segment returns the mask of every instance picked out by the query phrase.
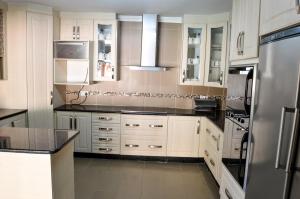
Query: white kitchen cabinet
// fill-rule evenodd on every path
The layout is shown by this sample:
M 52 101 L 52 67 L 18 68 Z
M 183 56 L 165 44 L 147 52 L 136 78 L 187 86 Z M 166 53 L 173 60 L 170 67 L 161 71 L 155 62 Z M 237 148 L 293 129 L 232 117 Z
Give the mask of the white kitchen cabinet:
M 208 24 L 207 29 L 206 55 L 205 71 L 205 75 L 204 82 L 205 86 L 222 87 L 224 86 L 225 77 L 224 76 L 226 72 L 225 70 L 226 68 L 226 63 L 227 41 L 227 23 L 218 23 L 214 24 Z
M 203 85 L 204 79 L 204 70 L 205 58 L 206 36 L 206 24 L 183 24 L 183 44 L 181 72 L 180 79 L 180 83 L 184 85 Z
M 14 127 L 25 128 L 27 127 L 26 123 L 27 125 L 26 119 L 27 121 L 26 116 L 26 115 L 27 114 L 24 113 L 11 117 L 1 120 L 0 121 L 0 127 Z
M 230 60 L 231 62 L 250 59 L 258 57 L 258 53 L 259 39 L 258 35 L 259 31 L 259 16 L 260 0 L 233 0 L 232 17 L 231 37 L 230 54 Z
M 177 116 L 169 116 L 168 123 L 168 133 L 167 152 L 167 156 L 184 157 L 198 157 L 199 144 L 200 138 L 201 122 L 199 117 Z
M 91 143 L 92 138 L 91 137 L 91 113 L 85 112 L 57 112 L 56 115 L 56 125 L 57 129 L 67 129 L 76 130 L 80 131 L 80 134 L 76 137 L 75 142 L 75 152 L 84 152 L 89 153 L 93 150 L 90 149 L 92 148 Z
M 94 27 L 93 23 L 93 19 L 85 19 L 69 18 L 61 17 L 60 39 L 63 40 L 77 40 L 92 41 L 93 39 L 93 27 Z
M 221 182 L 219 191 L 220 195 L 220 199 L 244 199 L 245 197 L 245 193 L 241 187 L 234 178 L 231 174 L 227 169 L 225 165 L 222 162 L 221 166 L 222 172 Z
M 278 0 L 275 2 L 272 0 L 261 0 L 260 19 L 260 35 L 264 35 L 278 30 L 287 27 L 292 26 L 299 23 L 300 22 L 299 5 L 299 1 L 297 0 Z
M 93 81 L 116 81 L 118 78 L 117 52 L 117 33 L 118 25 L 117 20 L 95 20 L 94 25 L 94 35 L 95 47 L 94 51 L 95 53 L 94 58 L 95 56 L 94 63 L 94 73 Z

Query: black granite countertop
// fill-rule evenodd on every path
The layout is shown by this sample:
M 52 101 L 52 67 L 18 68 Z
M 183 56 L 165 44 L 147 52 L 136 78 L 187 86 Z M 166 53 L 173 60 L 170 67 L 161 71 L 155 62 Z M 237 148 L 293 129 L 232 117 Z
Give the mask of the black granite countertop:
M 53 109 L 56 111 L 64 111 L 87 112 L 110 113 L 134 114 L 145 115 L 154 115 L 187 116 L 205 116 L 208 118 L 217 126 L 223 131 L 224 131 L 225 116 L 225 111 L 219 110 L 211 112 L 198 112 L 192 109 L 184 109 L 170 108 L 148 107 L 121 106 L 111 106 L 89 105 L 64 105 Z
M 0 109 L 0 120 L 6 119 L 7 118 L 12 117 L 19 114 L 24 113 L 28 112 L 27 111 L 26 109 Z
M 0 152 L 15 152 L 24 153 L 47 154 L 51 154 L 55 153 L 59 151 L 79 134 L 79 131 L 65 130 L 44 129 L 30 128 L 0 128 Z

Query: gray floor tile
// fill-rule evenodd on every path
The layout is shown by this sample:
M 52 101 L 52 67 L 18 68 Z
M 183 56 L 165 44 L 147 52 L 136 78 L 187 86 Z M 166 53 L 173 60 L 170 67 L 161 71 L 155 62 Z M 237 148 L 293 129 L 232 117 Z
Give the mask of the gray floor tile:
M 94 159 L 84 158 L 75 158 L 75 191 L 76 199 L 218 199 L 218 188 L 211 175 L 205 166 L 200 164 L 172 163 L 117 160 Z

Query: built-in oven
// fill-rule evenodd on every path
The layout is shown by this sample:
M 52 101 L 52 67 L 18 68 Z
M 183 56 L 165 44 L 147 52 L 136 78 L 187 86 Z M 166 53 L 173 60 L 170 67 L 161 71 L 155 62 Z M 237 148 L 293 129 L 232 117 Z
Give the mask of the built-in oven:
M 248 141 L 250 117 L 251 103 L 252 92 L 253 70 L 253 66 L 241 66 L 237 67 L 230 67 L 229 69 L 227 89 L 226 112 L 224 135 L 223 151 L 222 158 L 223 163 L 227 168 L 239 184 L 244 188 L 244 183 L 246 163 L 247 153 L 247 145 Z

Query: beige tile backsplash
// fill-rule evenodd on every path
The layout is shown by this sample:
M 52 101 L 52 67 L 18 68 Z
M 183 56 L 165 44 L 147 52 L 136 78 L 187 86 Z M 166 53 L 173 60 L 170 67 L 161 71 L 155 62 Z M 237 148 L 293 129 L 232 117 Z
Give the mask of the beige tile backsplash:
M 168 66 L 175 67 L 170 70 L 165 72 L 132 71 L 127 68 L 126 65 L 138 65 L 140 61 L 142 24 L 135 22 L 121 22 L 119 31 L 120 35 L 119 46 L 120 81 L 114 82 L 101 82 L 87 86 L 82 90 L 89 91 L 112 92 L 144 92 L 170 94 L 197 95 L 212 96 L 226 96 L 226 89 L 201 86 L 184 86 L 178 85 L 179 79 L 179 67 L 181 63 L 182 35 L 182 29 L 181 24 L 161 23 L 159 25 L 158 62 L 159 66 Z M 189 109 L 193 107 L 193 99 L 158 97 L 114 96 L 110 96 L 92 95 L 94 96 L 89 96 L 84 104 L 97 105 L 132 106 L 143 106 L 179 108 Z M 65 91 L 78 91 L 82 86 L 67 86 Z M 70 103 L 70 100 L 77 96 L 71 94 L 66 94 L 66 103 Z

